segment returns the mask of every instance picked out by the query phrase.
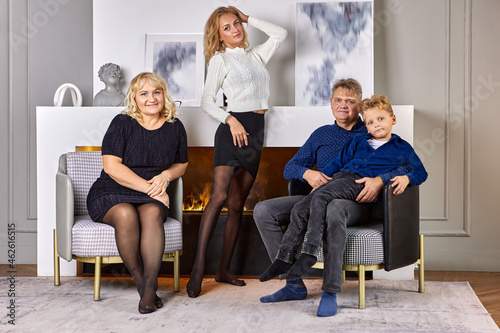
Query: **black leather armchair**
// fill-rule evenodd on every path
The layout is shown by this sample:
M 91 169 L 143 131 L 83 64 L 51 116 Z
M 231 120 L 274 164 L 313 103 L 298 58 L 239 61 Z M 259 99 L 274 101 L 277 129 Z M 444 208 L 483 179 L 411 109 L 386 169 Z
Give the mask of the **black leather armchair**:
M 343 272 L 345 281 L 345 271 L 357 271 L 359 278 L 359 309 L 365 308 L 365 271 L 384 269 L 388 271 L 417 263 L 419 267 L 419 292 L 424 293 L 424 248 L 423 235 L 419 233 L 419 186 L 408 187 L 401 195 L 394 195 L 392 189 L 392 182 L 385 185 L 378 204 L 373 207 L 371 220 L 365 225 L 347 228 L 347 243 L 344 255 L 344 261 Z M 311 188 L 307 182 L 293 180 L 288 183 L 288 195 L 304 195 L 310 192 Z M 318 261 L 313 267 L 323 269 L 323 255 L 321 250 L 318 254 Z M 365 253 L 358 253 L 360 250 Z

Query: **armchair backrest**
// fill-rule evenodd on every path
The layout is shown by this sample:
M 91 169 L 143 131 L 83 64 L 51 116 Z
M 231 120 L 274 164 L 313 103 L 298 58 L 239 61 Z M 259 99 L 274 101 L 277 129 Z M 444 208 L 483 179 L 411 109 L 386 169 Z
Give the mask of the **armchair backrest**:
M 100 176 L 102 168 L 102 159 L 100 151 L 86 151 L 82 152 L 69 152 L 66 157 L 67 165 L 67 173 L 71 180 L 73 185 L 74 197 L 74 215 L 88 215 L 87 206 L 86 202 L 88 193 L 92 185 L 99 176 Z
M 56 218 L 57 240 L 57 252 L 63 258 L 70 261 L 72 257 L 72 230 L 75 220 L 75 216 L 88 215 L 86 202 L 88 193 L 95 180 L 99 177 L 102 170 L 102 159 L 100 151 L 78 151 L 60 155 L 59 166 L 56 176 Z M 167 189 L 170 199 L 169 217 L 174 218 L 182 224 L 182 213 L 183 187 L 182 178 L 179 177 L 171 182 Z

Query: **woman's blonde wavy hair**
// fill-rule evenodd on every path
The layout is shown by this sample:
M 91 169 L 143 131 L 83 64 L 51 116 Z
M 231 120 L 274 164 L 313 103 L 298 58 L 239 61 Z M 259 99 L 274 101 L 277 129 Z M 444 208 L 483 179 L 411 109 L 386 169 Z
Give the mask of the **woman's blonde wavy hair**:
M 208 63 L 215 53 L 218 52 L 220 53 L 225 52 L 226 46 L 220 39 L 219 32 L 219 22 L 220 18 L 223 14 L 230 13 L 235 15 L 241 22 L 241 18 L 238 16 L 238 12 L 234 9 L 227 7 L 219 7 L 211 14 L 205 26 L 204 37 L 203 44 L 204 42 L 204 52 L 206 63 Z M 249 44 L 246 30 L 242 24 L 243 39 L 242 48 L 248 48 Z
M 131 82 L 127 94 L 127 107 L 122 113 L 128 115 L 137 120 L 142 120 L 141 113 L 135 100 L 136 93 L 144 86 L 146 80 L 148 80 L 155 89 L 161 89 L 164 97 L 164 104 L 160 114 L 165 117 L 167 122 L 174 122 L 177 112 L 175 103 L 170 96 L 165 82 L 159 75 L 149 72 L 144 72 L 137 75 Z

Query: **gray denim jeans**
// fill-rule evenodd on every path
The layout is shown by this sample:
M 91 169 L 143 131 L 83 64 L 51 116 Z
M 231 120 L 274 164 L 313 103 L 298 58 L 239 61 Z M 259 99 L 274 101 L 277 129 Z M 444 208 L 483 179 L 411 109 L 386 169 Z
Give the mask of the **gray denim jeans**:
M 355 201 L 343 199 L 334 199 L 327 205 L 326 212 L 326 221 L 324 229 L 323 249 L 325 258 L 323 277 L 323 291 L 331 293 L 336 293 L 341 291 L 341 284 L 343 257 L 346 241 L 346 228 L 351 226 L 360 225 L 368 222 L 371 212 L 371 204 L 359 204 Z M 287 196 L 266 200 L 258 203 L 254 209 L 253 216 L 271 261 L 275 261 L 281 241 L 283 237 L 283 227 L 290 225 L 290 212 L 295 205 L 306 196 Z
M 335 174 L 329 182 L 319 187 L 314 191 L 309 194 L 294 206 L 291 212 L 291 221 L 283 237 L 276 258 L 289 263 L 293 263 L 299 245 L 304 240 L 302 251 L 304 253 L 317 256 L 318 248 L 322 246 L 322 243 L 326 220 L 326 209 L 329 203 L 335 199 L 345 199 L 354 201 L 363 188 L 365 184 L 358 184 L 354 181 L 363 177 L 347 172 L 340 172 Z

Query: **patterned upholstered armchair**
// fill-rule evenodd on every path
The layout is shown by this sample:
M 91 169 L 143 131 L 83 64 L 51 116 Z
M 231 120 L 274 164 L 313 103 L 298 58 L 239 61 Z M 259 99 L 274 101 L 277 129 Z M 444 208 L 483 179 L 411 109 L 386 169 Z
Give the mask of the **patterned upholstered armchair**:
M 100 282 L 102 265 L 122 262 L 117 249 L 113 228 L 106 224 L 93 222 L 89 217 L 86 206 L 86 199 L 88 191 L 93 183 L 99 176 L 102 169 L 102 160 L 100 151 L 81 151 L 64 154 L 59 158 L 59 167 L 56 177 L 56 228 L 54 232 L 54 282 L 56 286 L 60 285 L 60 277 L 59 256 L 68 261 L 73 259 L 82 262 L 95 264 L 94 300 L 100 300 Z M 171 203 L 169 216 L 164 224 L 165 236 L 165 247 L 163 261 L 171 261 L 174 265 L 174 290 L 179 292 L 180 266 L 180 255 L 182 251 L 182 201 L 183 192 L 182 179 L 180 178 L 171 182 L 167 189 Z
M 381 200 L 372 208 L 372 217 L 368 224 L 347 228 L 347 235 L 346 248 L 344 253 L 343 278 L 345 282 L 345 271 L 357 271 L 359 278 L 359 309 L 365 309 L 365 271 L 384 269 L 388 271 L 417 263 L 419 267 L 419 292 L 424 293 L 424 248 L 423 235 L 419 233 L 419 186 L 407 187 L 404 193 L 399 196 L 392 193 L 391 182 L 384 187 Z M 289 195 L 308 194 L 311 189 L 308 183 L 294 180 L 289 182 L 288 189 Z M 321 249 L 317 256 L 318 262 L 312 267 L 322 269 L 324 259 L 323 252 Z

